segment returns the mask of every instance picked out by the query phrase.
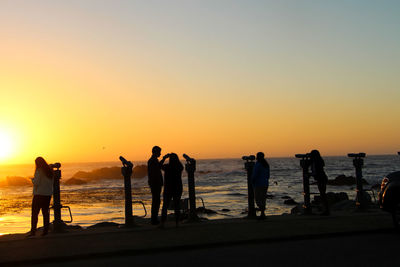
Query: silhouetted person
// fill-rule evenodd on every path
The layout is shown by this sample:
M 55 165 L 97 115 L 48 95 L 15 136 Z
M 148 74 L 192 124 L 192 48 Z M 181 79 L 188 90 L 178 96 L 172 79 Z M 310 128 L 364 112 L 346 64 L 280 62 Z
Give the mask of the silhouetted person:
M 163 177 L 161 171 L 161 167 L 167 157 L 165 155 L 159 163 L 158 159 L 161 154 L 161 148 L 155 145 L 152 149 L 152 155 L 148 162 L 148 183 L 150 187 L 152 196 L 151 219 L 151 224 L 155 225 L 159 224 L 158 215 L 161 200 L 160 199 L 161 190 L 163 185 Z
M 42 236 L 47 235 L 49 227 L 49 209 L 51 197 L 53 193 L 53 171 L 42 157 L 38 157 L 35 161 L 36 169 L 35 168 L 34 178 L 32 179 L 33 187 L 32 213 L 31 218 L 31 230 L 29 236 L 34 236 L 37 230 L 38 216 L 40 210 L 42 210 L 43 220 L 43 229 Z
M 312 150 L 310 154 L 311 164 L 311 176 L 313 176 L 317 182 L 317 184 L 320 194 L 322 203 L 324 207 L 324 212 L 320 215 L 329 215 L 330 211 L 326 193 L 326 189 L 328 178 L 324 170 L 325 163 L 320 154 L 318 150 Z
M 252 173 L 251 180 L 253 186 L 255 201 L 257 205 L 261 211 L 261 216 L 258 218 L 262 220 L 265 219 L 265 212 L 267 192 L 269 184 L 270 168 L 268 163 L 264 157 L 264 153 L 258 151 L 256 158 L 256 162 Z
M 169 156 L 169 163 L 161 166 L 164 171 L 164 181 L 163 202 L 161 222 L 161 227 L 164 227 L 164 224 L 167 219 L 167 210 L 170 203 L 173 198 L 174 204 L 176 227 L 179 223 L 180 211 L 180 202 L 182 194 L 183 189 L 182 182 L 182 172 L 184 168 L 182 164 L 179 159 L 178 155 L 172 152 Z

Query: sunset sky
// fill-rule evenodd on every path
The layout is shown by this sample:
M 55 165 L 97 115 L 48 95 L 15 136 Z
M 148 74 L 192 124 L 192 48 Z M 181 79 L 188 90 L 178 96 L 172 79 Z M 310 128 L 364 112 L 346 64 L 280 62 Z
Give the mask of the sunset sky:
M 31 163 L 39 154 L 52 162 L 115 161 L 120 154 L 131 160 L 143 160 L 149 157 L 152 145 L 160 145 L 164 152 L 187 153 L 197 158 L 232 158 L 263 150 L 268 157 L 289 156 L 316 148 L 324 155 L 340 155 L 362 151 L 368 154 L 393 154 L 400 150 L 400 1 L 170 1 L 38 1 L 1 0 L 0 6 L 0 163 Z

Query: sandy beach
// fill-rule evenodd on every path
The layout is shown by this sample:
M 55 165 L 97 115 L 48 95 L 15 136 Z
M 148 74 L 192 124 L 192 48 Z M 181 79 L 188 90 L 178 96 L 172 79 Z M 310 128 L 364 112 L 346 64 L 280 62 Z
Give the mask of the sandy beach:
M 126 228 L 113 226 L 94 229 L 72 230 L 66 233 L 56 234 L 52 233 L 45 237 L 38 236 L 29 240 L 22 234 L 7 235 L 0 237 L 0 265 L 20 265 L 41 263 L 62 262 L 66 263 L 78 260 L 90 259 L 92 260 L 105 258 L 149 254 L 163 252 L 174 252 L 182 250 L 221 247 L 244 244 L 278 242 L 289 242 L 295 240 L 336 237 L 341 236 L 362 234 L 376 232 L 393 231 L 392 221 L 389 214 L 376 210 L 372 210 L 368 212 L 338 212 L 330 216 L 320 216 L 316 215 L 302 216 L 285 215 L 281 216 L 270 216 L 264 221 L 242 219 L 212 220 L 195 223 L 184 223 L 177 229 L 172 223 L 167 225 L 167 229 L 160 229 L 151 225 L 146 221 L 136 218 L 137 226 L 133 228 Z

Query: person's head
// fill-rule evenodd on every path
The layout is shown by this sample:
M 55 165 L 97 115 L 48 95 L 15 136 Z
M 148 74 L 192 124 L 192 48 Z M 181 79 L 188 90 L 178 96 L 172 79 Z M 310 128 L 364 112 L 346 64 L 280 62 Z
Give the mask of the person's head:
M 161 153 L 161 148 L 158 146 L 154 146 L 152 149 L 152 155 L 158 157 L 156 158 L 160 157 Z
M 263 152 L 259 152 L 256 154 L 256 158 L 258 162 L 259 161 L 263 159 L 264 159 L 265 155 Z
M 260 162 L 266 169 L 269 166 L 267 161 L 265 159 L 265 154 L 263 152 L 259 152 L 256 154 L 256 158 L 257 162 Z
M 53 172 L 52 170 L 45 160 L 41 157 L 37 157 L 35 160 L 36 170 L 41 169 L 48 178 L 52 178 Z
M 322 165 L 323 166 L 325 165 L 324 161 L 321 156 L 319 151 L 317 150 L 312 150 L 310 153 L 310 157 L 312 161 L 316 164 Z
M 314 159 L 318 159 L 321 158 L 320 152 L 317 150 L 312 150 L 310 153 L 310 157 Z
M 177 154 L 175 153 L 170 153 L 169 156 L 169 164 L 175 166 L 182 165 Z

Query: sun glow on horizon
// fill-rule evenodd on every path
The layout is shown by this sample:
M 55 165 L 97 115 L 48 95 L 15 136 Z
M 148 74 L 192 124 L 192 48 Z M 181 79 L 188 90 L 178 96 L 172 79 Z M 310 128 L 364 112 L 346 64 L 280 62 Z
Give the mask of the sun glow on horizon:
M 14 154 L 15 150 L 15 143 L 11 134 L 6 131 L 2 129 L 0 129 L 0 162 L 6 161 L 8 159 Z

